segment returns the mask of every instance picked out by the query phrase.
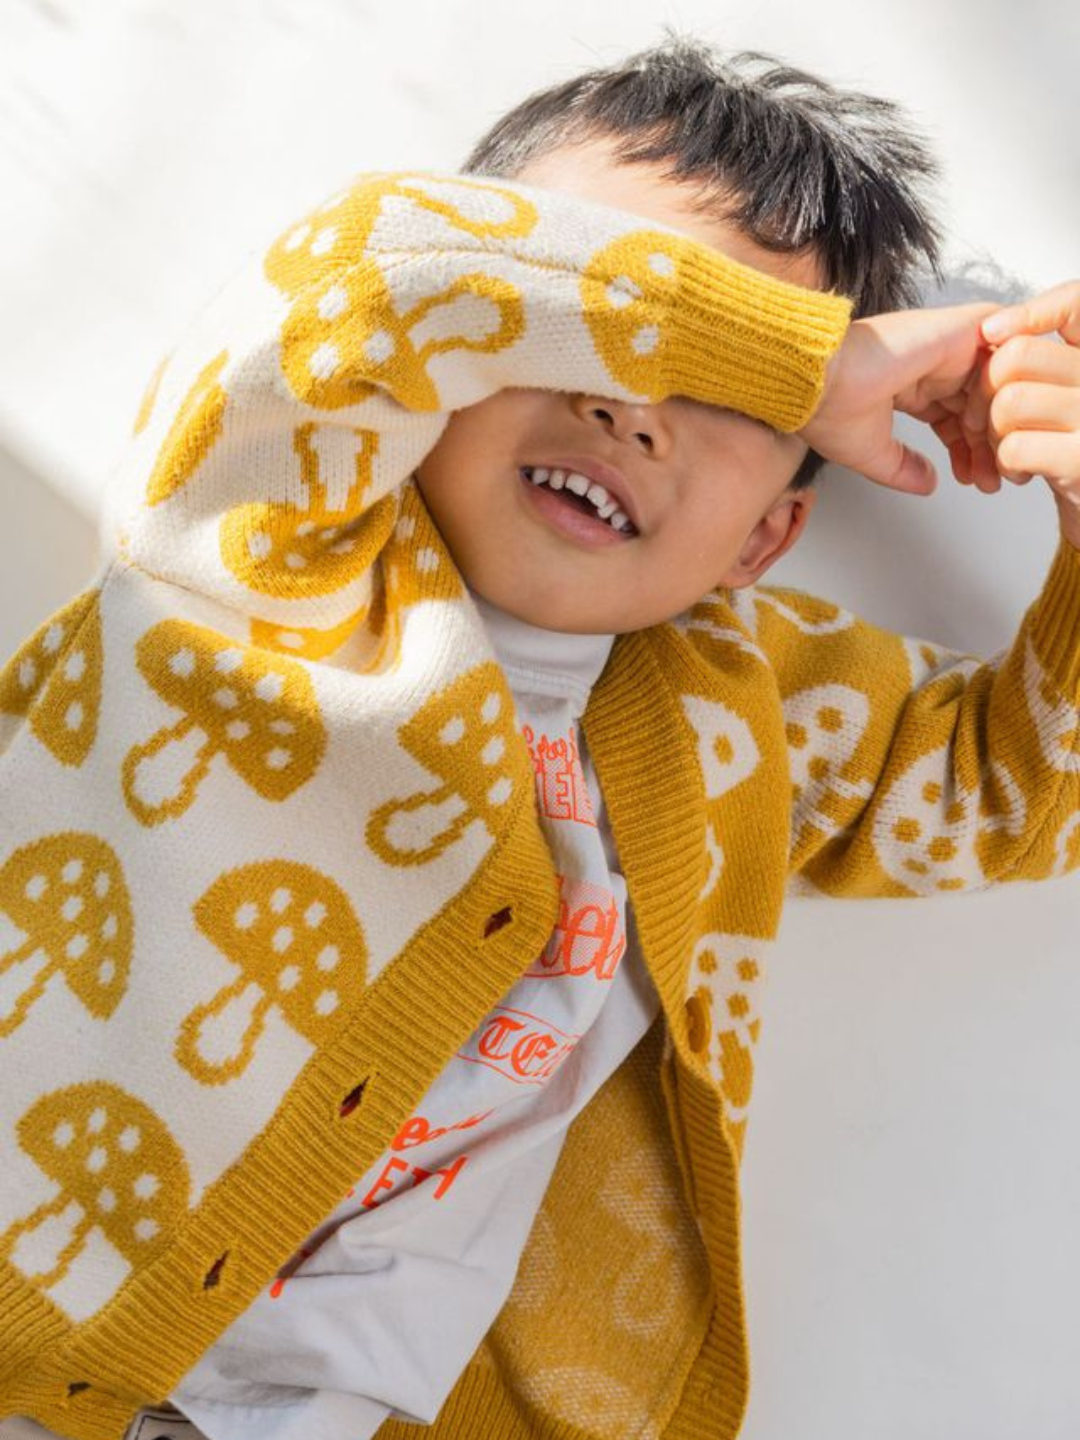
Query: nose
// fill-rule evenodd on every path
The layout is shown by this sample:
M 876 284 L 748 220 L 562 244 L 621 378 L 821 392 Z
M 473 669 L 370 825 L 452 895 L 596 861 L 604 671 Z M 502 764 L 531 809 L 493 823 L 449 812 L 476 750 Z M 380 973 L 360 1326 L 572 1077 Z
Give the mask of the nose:
M 589 424 L 598 425 L 614 438 L 633 445 L 649 455 L 661 456 L 670 448 L 671 436 L 670 427 L 659 406 L 654 404 L 625 402 L 610 398 L 584 394 L 575 394 L 570 402 L 575 413 Z

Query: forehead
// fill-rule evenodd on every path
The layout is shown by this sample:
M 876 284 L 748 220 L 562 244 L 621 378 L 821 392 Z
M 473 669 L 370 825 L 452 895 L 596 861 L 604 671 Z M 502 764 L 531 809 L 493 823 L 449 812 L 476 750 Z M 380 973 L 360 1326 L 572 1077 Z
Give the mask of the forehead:
M 666 162 L 622 162 L 616 159 L 612 141 L 597 138 L 564 146 L 529 160 L 513 177 L 523 183 L 579 196 L 583 199 L 633 213 L 678 230 L 700 242 L 722 251 L 733 259 L 779 278 L 809 288 L 825 288 L 819 259 L 811 253 L 787 253 L 768 250 L 744 234 L 735 224 L 701 207 L 701 191 L 694 185 L 665 178 Z

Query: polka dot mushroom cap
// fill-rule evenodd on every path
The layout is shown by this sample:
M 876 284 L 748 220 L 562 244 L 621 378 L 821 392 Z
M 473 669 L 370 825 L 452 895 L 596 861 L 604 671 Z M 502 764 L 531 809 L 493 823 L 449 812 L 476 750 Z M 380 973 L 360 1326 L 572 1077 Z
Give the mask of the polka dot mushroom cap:
M 191 804 L 215 754 L 222 753 L 232 770 L 265 799 L 282 801 L 316 773 L 326 745 L 325 731 L 309 675 L 300 664 L 264 651 L 235 644 L 215 632 L 185 621 L 167 620 L 151 628 L 139 641 L 135 651 L 140 672 L 162 699 L 182 712 L 182 718 L 129 751 L 123 766 L 123 791 L 131 810 L 143 824 L 154 825 L 183 812 Z M 176 787 L 166 749 L 197 731 L 203 739 Z M 159 766 L 169 779 L 155 775 Z
M 249 864 L 221 875 L 194 906 L 194 916 L 200 929 L 240 972 L 210 1000 L 193 1010 L 183 1022 L 176 1049 L 177 1059 L 194 1077 L 214 1085 L 241 1073 L 250 1062 L 272 1006 L 312 1045 L 319 1045 L 340 1023 L 344 1010 L 366 985 L 367 949 L 362 929 L 347 896 L 334 881 L 310 866 L 294 862 L 272 861 Z
M 412 410 L 437 410 L 438 394 L 427 367 L 431 356 L 452 349 L 499 349 L 525 333 L 522 299 L 515 286 L 479 269 L 452 282 L 445 290 L 404 311 L 396 306 L 384 273 L 371 252 L 372 233 L 378 223 L 392 233 L 394 208 L 425 210 L 471 236 L 525 236 L 539 220 L 534 205 L 513 191 L 478 183 L 393 174 L 381 177 L 360 176 L 358 182 L 293 226 L 270 247 L 263 264 L 267 278 L 293 300 L 282 328 L 281 367 L 296 397 L 318 408 L 333 409 L 362 402 L 384 386 Z M 445 322 L 460 300 L 474 317 L 473 297 L 495 313 L 495 328 L 478 338 Z M 440 336 L 417 339 L 411 332 L 429 321 L 434 310 L 445 310 Z M 496 194 L 502 202 L 499 215 L 469 213 L 469 201 Z
M 44 1095 L 25 1113 L 17 1128 L 21 1147 L 58 1187 L 57 1195 L 11 1227 L 0 1241 L 0 1254 L 44 1285 L 56 1284 L 76 1264 L 91 1230 L 96 1226 L 131 1265 L 143 1263 L 158 1251 L 189 1204 L 190 1181 L 184 1155 L 160 1119 L 145 1103 L 110 1082 L 81 1083 Z
M 388 802 L 373 813 L 366 832 L 369 845 L 386 863 L 400 865 L 424 864 L 459 838 L 468 825 L 479 818 L 497 831 L 499 811 L 515 792 L 532 783 L 529 756 L 517 732 L 512 697 L 499 666 L 489 661 L 465 673 L 426 703 L 398 732 L 402 743 L 411 754 L 444 782 L 439 787 Z
M 315 597 L 334 593 L 368 572 L 392 531 L 397 509 L 395 497 L 388 494 L 364 511 L 380 437 L 357 426 L 307 424 L 293 429 L 293 446 L 300 468 L 306 503 L 259 503 L 234 507 L 223 519 L 220 533 L 222 557 L 229 570 L 244 584 L 257 591 L 287 599 Z
M 42 743 L 65 765 L 76 767 L 84 762 L 96 738 L 102 691 L 102 643 L 98 592 L 90 591 L 75 598 L 27 640 L 0 674 L 0 712 L 18 716 L 29 715 L 32 729 Z
M 0 908 L 26 933 L 24 942 L 0 958 L 0 974 L 13 970 L 42 951 L 46 962 L 31 971 L 32 978 L 0 1023 L 0 1038 L 19 1027 L 54 975 L 60 972 L 70 990 L 96 1019 L 111 1016 L 126 991 L 133 949 L 133 920 L 129 894 L 118 858 L 105 842 L 88 833 L 65 832 L 40 839 L 14 851 L 0 870 Z

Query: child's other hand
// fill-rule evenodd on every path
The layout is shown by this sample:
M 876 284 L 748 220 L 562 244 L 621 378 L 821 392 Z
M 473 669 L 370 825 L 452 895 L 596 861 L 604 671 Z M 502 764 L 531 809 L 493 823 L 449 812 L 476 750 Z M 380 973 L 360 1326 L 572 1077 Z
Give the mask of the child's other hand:
M 960 462 L 965 474 L 997 472 L 985 438 L 959 436 L 957 418 L 965 412 L 987 348 L 979 325 L 998 308 L 988 303 L 892 312 L 855 321 L 828 367 L 822 401 L 801 436 L 820 454 L 890 488 L 923 495 L 933 491 L 937 477 L 930 461 L 892 436 L 893 410 L 900 410 L 928 423 L 949 448 L 954 471 Z
M 994 349 L 983 357 L 964 409 L 956 422 L 963 443 L 985 437 L 995 460 L 992 469 L 961 472 L 952 461 L 958 479 L 990 492 L 1000 489 L 1001 477 L 1022 485 L 1038 474 L 1044 477 L 1055 495 L 1064 536 L 1080 549 L 1080 281 L 1071 281 L 1055 287 L 1023 303 L 997 311 L 982 323 L 983 336 Z

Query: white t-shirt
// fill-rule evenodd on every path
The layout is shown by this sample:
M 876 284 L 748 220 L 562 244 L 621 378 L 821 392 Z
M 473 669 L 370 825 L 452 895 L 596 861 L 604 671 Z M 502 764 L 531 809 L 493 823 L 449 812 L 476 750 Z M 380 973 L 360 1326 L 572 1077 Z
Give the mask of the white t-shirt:
M 644 1034 L 658 1011 L 658 1000 L 639 955 L 598 785 L 577 724 L 610 651 L 614 637 L 552 633 L 527 624 L 476 601 L 515 698 L 518 722 L 533 756 L 541 820 L 560 879 L 560 912 L 556 929 L 540 957 L 522 956 L 523 974 L 438 1077 L 399 1134 L 297 1256 L 185 1377 L 170 1400 L 213 1440 L 368 1440 L 389 1415 L 431 1423 L 508 1296 L 521 1255 L 571 1122 Z

